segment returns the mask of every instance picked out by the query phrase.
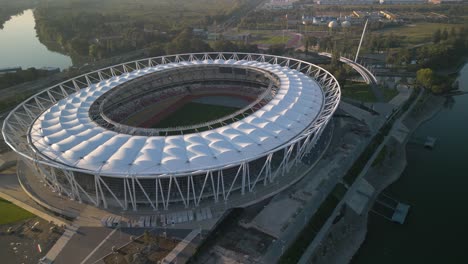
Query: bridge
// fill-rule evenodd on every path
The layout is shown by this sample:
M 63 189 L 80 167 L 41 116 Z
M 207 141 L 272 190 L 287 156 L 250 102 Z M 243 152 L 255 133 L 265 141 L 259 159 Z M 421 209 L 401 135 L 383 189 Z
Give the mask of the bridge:
M 362 65 L 350 59 L 341 56 L 340 58 L 340 62 L 342 62 L 348 65 L 358 72 L 362 77 L 367 84 L 376 85 L 378 81 L 372 72 Z M 326 52 L 320 52 L 319 55 L 331 58 L 333 54 Z
M 351 67 L 361 75 L 365 83 L 369 84 L 378 102 L 384 102 L 385 98 L 382 91 L 377 87 L 378 81 L 373 73 L 364 66 L 352 60 L 342 56 L 340 58 L 340 62 L 342 62 L 350 66 Z M 317 53 L 322 56 L 331 58 L 333 54 L 326 52 Z

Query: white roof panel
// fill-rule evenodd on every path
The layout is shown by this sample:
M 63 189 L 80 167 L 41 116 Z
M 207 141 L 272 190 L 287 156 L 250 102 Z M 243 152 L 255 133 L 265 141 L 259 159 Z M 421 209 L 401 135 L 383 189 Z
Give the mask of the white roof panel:
M 245 159 L 256 157 L 285 144 L 296 137 L 312 123 L 322 109 L 323 93 L 318 84 L 309 77 L 293 69 L 264 62 L 253 61 L 216 59 L 212 60 L 173 63 L 155 66 L 123 74 L 100 82 L 69 96 L 47 110 L 35 121 L 30 137 L 37 150 L 50 159 L 61 162 L 69 166 L 94 171 L 103 175 L 126 175 L 171 174 L 223 167 L 240 162 Z M 177 67 L 185 67 L 196 64 L 221 65 L 225 64 L 248 65 L 270 71 L 280 79 L 280 86 L 275 97 L 266 105 L 249 116 L 231 124 L 208 131 L 178 136 L 136 136 L 118 133 L 102 128 L 91 120 L 88 114 L 91 104 L 104 93 L 129 80 L 154 72 Z

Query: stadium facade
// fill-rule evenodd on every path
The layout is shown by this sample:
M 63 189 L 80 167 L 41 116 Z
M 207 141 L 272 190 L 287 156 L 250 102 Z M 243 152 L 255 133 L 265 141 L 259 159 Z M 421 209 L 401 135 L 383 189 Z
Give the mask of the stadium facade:
M 34 95 L 13 109 L 5 120 L 2 130 L 5 141 L 20 157 L 33 173 L 53 191 L 79 201 L 110 209 L 161 210 L 198 207 L 202 204 L 229 204 L 233 199 L 244 205 L 269 196 L 293 183 L 288 177 L 291 173 L 298 174 L 297 167 L 306 167 L 303 159 L 312 153 L 339 103 L 340 87 L 336 79 L 321 67 L 304 61 L 272 55 L 237 53 L 198 53 L 156 57 L 116 65 L 79 76 L 56 85 Z M 229 115 L 193 125 L 154 128 L 147 121 L 156 118 L 144 111 L 154 106 L 170 105 L 177 98 L 218 94 L 248 98 L 248 103 Z

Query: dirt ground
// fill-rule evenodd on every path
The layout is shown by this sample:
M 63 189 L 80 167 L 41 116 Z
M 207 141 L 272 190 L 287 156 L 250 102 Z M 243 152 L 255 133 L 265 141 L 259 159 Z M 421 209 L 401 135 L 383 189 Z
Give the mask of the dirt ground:
M 63 233 L 63 229 L 55 226 L 42 219 L 37 217 L 10 224 L 0 225 L 0 248 L 2 248 L 0 263 L 22 263 L 26 264 L 30 263 L 37 264 L 39 259 L 45 255 Z M 31 227 L 36 223 L 38 223 L 33 231 Z M 39 252 L 38 248 L 38 243 L 43 251 Z
M 229 263 L 233 264 L 242 263 L 258 263 L 263 255 L 274 240 L 274 238 L 264 233 L 252 228 L 244 228 L 238 223 L 243 222 L 250 222 L 269 201 L 270 199 L 243 209 L 241 214 L 225 221 L 221 229 L 208 239 L 210 239 L 209 246 L 195 259 L 189 263 L 204 264 L 208 264 Z
M 119 249 L 114 253 L 107 256 L 103 259 L 104 263 L 109 264 L 116 264 L 139 263 L 157 263 L 160 261 L 173 250 L 180 241 L 179 239 L 175 238 L 165 237 L 156 235 L 150 232 L 147 236 L 144 235 L 141 237 Z

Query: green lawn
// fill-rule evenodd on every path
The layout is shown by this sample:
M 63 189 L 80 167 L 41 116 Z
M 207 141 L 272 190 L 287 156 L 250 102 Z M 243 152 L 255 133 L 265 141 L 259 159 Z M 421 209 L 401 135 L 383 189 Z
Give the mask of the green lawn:
M 34 217 L 34 214 L 31 213 L 7 201 L 0 198 L 0 225 L 7 224 Z
M 192 125 L 210 121 L 230 114 L 238 110 L 238 108 L 198 103 L 193 102 L 189 102 L 153 126 L 151 128 L 161 128 Z
M 398 90 L 394 89 L 386 88 L 380 86 L 379 89 L 381 89 L 385 98 L 385 101 L 388 102 L 395 97 L 399 93 Z
M 289 41 L 290 37 L 288 34 L 284 34 L 284 39 L 281 31 L 275 30 L 242 30 L 238 32 L 244 34 L 250 33 L 251 34 L 253 38 L 252 43 L 255 44 L 273 45 L 278 44 L 285 44 Z
M 343 87 L 342 88 L 342 93 L 343 97 L 345 97 L 363 102 L 375 102 L 376 98 L 369 85 L 365 83 L 345 83 Z
M 464 26 L 464 24 L 456 24 L 434 23 L 413 23 L 415 24 L 402 25 L 404 26 L 385 29 L 376 32 L 387 34 L 393 33 L 395 35 L 404 37 L 404 43 L 409 44 L 407 45 L 414 44 L 421 44 L 426 42 L 430 42 L 435 31 L 439 29 L 442 30 L 447 29 L 449 33 L 452 27 L 457 29 Z
M 375 102 L 376 98 L 369 85 L 364 83 L 350 83 L 348 82 L 343 85 L 342 89 L 342 93 L 343 97 L 352 99 L 363 102 Z M 399 93 L 396 89 L 391 89 L 382 87 L 378 87 L 383 93 L 386 102 L 390 101 L 394 97 Z

